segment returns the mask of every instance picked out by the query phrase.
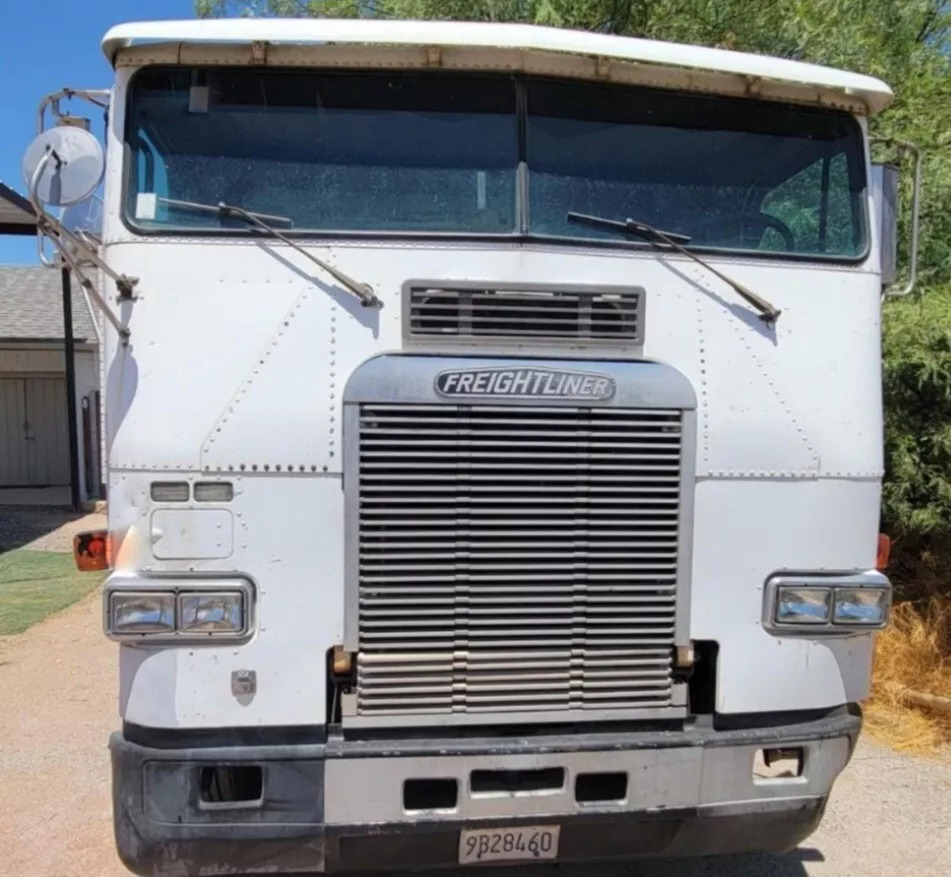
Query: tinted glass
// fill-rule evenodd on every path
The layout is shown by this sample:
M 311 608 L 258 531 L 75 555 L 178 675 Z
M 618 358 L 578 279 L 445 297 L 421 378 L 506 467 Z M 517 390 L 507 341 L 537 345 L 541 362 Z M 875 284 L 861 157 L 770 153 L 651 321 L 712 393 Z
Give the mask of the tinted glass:
M 567 222 L 567 210 L 622 219 L 630 216 L 663 229 L 690 235 L 694 244 L 728 248 L 848 256 L 860 255 L 864 249 L 863 217 L 864 177 L 859 129 L 847 114 L 748 101 L 610 86 L 535 81 L 529 84 L 527 133 L 530 228 L 535 234 L 604 237 L 610 234 Z M 826 234 L 817 234 L 822 223 Z
M 852 258 L 865 252 L 865 181 L 862 136 L 856 121 L 843 112 L 615 85 L 436 72 L 390 73 L 148 68 L 133 80 L 127 135 L 131 154 L 127 210 L 134 223 L 147 228 L 246 228 L 240 221 L 169 206 L 168 199 L 209 204 L 232 203 L 253 211 L 291 218 L 295 229 L 356 232 L 492 234 L 619 240 L 615 235 L 567 222 L 568 210 L 621 219 L 629 217 L 690 236 L 693 245 L 723 249 Z M 519 201 L 518 167 L 523 161 L 526 199 Z
M 258 212 L 288 216 L 299 229 L 513 232 L 515 226 L 515 169 L 518 161 L 514 81 L 504 78 L 241 71 L 195 70 L 144 70 L 134 82 L 129 134 L 133 155 L 129 211 L 139 224 L 220 227 L 218 217 L 171 208 L 161 199 L 153 220 L 136 203 L 138 192 L 155 192 L 160 198 L 215 204 L 224 201 Z

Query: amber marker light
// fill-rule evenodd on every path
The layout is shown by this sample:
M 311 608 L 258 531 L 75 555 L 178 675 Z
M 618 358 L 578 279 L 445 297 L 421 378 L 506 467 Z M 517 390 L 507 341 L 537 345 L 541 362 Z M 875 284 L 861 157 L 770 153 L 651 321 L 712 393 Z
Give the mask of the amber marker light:
M 73 549 L 74 559 L 77 569 L 81 571 L 101 571 L 109 568 L 108 547 L 109 534 L 107 530 L 96 530 L 79 533 L 73 538 Z

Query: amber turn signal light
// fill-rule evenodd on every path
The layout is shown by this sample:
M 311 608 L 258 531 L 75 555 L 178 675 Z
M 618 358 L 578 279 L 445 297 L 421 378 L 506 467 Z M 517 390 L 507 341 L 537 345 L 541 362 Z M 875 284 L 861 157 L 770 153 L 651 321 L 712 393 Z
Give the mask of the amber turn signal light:
M 878 537 L 877 548 L 876 568 L 880 571 L 885 570 L 888 566 L 890 560 L 891 540 L 886 534 L 879 533 Z
M 109 562 L 107 548 L 109 535 L 107 530 L 96 530 L 79 533 L 73 538 L 73 549 L 74 559 L 77 569 L 81 571 L 90 571 L 105 570 L 109 568 Z

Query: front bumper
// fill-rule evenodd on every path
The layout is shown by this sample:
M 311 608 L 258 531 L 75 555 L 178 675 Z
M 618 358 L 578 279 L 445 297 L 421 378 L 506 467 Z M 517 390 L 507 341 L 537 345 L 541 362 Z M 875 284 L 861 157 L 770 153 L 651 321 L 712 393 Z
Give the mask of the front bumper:
M 547 824 L 561 825 L 558 861 L 622 859 L 651 855 L 680 856 L 746 852 L 783 852 L 796 846 L 818 826 L 833 782 L 850 758 L 862 722 L 857 711 L 844 709 L 813 720 L 719 730 L 695 728 L 681 731 L 587 733 L 558 736 L 342 741 L 199 746 L 176 748 L 132 742 L 118 732 L 111 739 L 116 842 L 123 862 L 138 875 L 191 875 L 221 873 L 307 872 L 456 866 L 462 828 Z M 264 786 L 260 801 L 212 806 L 200 800 L 198 775 L 202 766 L 260 764 Z M 522 771 L 563 768 L 566 781 L 558 789 L 485 794 L 471 791 L 472 770 Z M 405 811 L 403 783 L 409 779 L 456 779 L 459 792 L 455 807 Z M 577 802 L 573 777 L 587 772 L 624 772 L 628 779 L 624 800 L 594 804 Z M 803 748 L 802 776 L 754 782 L 752 768 L 756 750 L 764 748 Z

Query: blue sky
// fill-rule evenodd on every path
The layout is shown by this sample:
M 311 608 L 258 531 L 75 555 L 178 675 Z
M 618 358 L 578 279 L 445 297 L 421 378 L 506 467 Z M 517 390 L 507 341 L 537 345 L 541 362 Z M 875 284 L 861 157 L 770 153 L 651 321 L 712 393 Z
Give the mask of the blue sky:
M 124 21 L 193 18 L 194 0 L 36 0 L 29 2 L 6 0 L 2 5 L 2 47 L 0 51 L 0 106 L 2 110 L 0 132 L 0 180 L 21 193 L 25 193 L 20 164 L 23 151 L 35 134 L 37 106 L 42 97 L 65 87 L 105 88 L 111 85 L 111 70 L 100 50 L 100 40 L 110 26 Z M 36 260 L 35 239 L 0 235 L 0 264 L 33 264 Z M 78 114 L 80 103 L 73 101 Z

